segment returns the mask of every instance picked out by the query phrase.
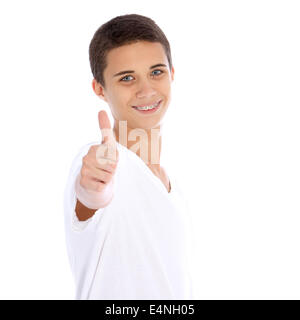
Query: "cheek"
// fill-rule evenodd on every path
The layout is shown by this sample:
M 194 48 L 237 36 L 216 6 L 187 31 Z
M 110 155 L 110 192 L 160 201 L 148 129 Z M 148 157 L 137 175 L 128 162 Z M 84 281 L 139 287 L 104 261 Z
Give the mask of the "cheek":
M 127 93 L 126 90 L 118 89 L 116 89 L 111 92 L 111 99 L 115 108 L 119 109 L 120 111 L 126 107 L 126 104 L 128 104 L 130 100 L 129 99 L 128 91 Z
M 171 91 L 171 82 L 168 80 L 162 82 L 160 87 L 161 89 L 161 91 L 162 89 L 164 93 L 167 94 Z

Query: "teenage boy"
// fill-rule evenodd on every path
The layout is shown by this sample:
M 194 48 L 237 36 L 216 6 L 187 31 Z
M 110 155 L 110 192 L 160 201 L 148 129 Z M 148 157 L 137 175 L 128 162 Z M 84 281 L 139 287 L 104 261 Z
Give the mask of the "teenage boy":
M 95 33 L 89 47 L 90 64 L 93 76 L 92 87 L 97 96 L 107 102 L 114 120 L 113 128 L 105 111 L 100 111 L 98 117 L 102 138 L 101 144 L 95 142 L 84 145 L 73 162 L 65 191 L 65 226 L 68 254 L 76 285 L 76 299 L 192 299 L 192 285 L 189 267 L 188 246 L 189 229 L 185 201 L 173 175 L 169 175 L 160 163 L 162 137 L 161 133 L 162 121 L 171 101 L 171 84 L 174 78 L 174 70 L 169 43 L 165 35 L 152 19 L 134 13 L 116 17 L 102 25 Z

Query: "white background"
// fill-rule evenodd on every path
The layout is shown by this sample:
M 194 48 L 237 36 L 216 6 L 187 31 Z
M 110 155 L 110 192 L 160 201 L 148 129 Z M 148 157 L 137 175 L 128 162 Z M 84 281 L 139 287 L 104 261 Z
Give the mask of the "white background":
M 0 299 L 73 299 L 75 289 L 66 252 L 63 213 L 63 192 L 71 162 L 82 145 L 101 138 L 97 117 L 99 109 L 109 110 L 108 106 L 93 93 L 91 85 L 92 78 L 88 58 L 88 47 L 93 34 L 101 24 L 118 15 L 136 13 L 151 17 L 162 29 L 168 38 L 171 46 L 175 71 L 172 100 L 165 122 L 163 137 L 163 155 L 177 171 L 191 208 L 196 251 L 194 261 L 196 299 L 300 299 L 300 234 L 299 230 L 300 158 L 300 58 L 300 13 L 298 1 L 108 1 L 61 1 L 2 1 L 0 5 L 0 30 L 1 48 L 0 70 L 1 92 L 0 96 L 1 166 Z

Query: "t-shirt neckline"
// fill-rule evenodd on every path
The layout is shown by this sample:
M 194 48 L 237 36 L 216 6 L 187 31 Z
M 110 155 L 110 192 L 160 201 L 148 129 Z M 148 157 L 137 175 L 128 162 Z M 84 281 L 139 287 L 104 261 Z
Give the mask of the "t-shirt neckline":
M 167 175 L 168 177 L 169 182 L 170 186 L 170 191 L 169 193 L 164 184 L 151 170 L 141 158 L 134 152 L 118 142 L 117 140 L 116 142 L 118 146 L 120 146 L 130 152 L 133 156 L 134 157 L 136 157 L 139 162 L 148 170 L 148 173 L 152 175 L 160 184 L 163 188 L 166 194 L 167 193 L 169 196 L 172 192 L 173 194 L 173 186 L 170 180 L 169 175 Z

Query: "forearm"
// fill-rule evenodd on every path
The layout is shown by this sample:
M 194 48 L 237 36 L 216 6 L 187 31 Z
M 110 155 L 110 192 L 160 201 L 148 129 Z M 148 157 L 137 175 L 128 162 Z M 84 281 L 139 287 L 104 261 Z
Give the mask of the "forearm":
M 79 221 L 84 221 L 90 218 L 94 215 L 97 210 L 98 209 L 92 209 L 88 208 L 85 206 L 77 199 L 75 211 Z

